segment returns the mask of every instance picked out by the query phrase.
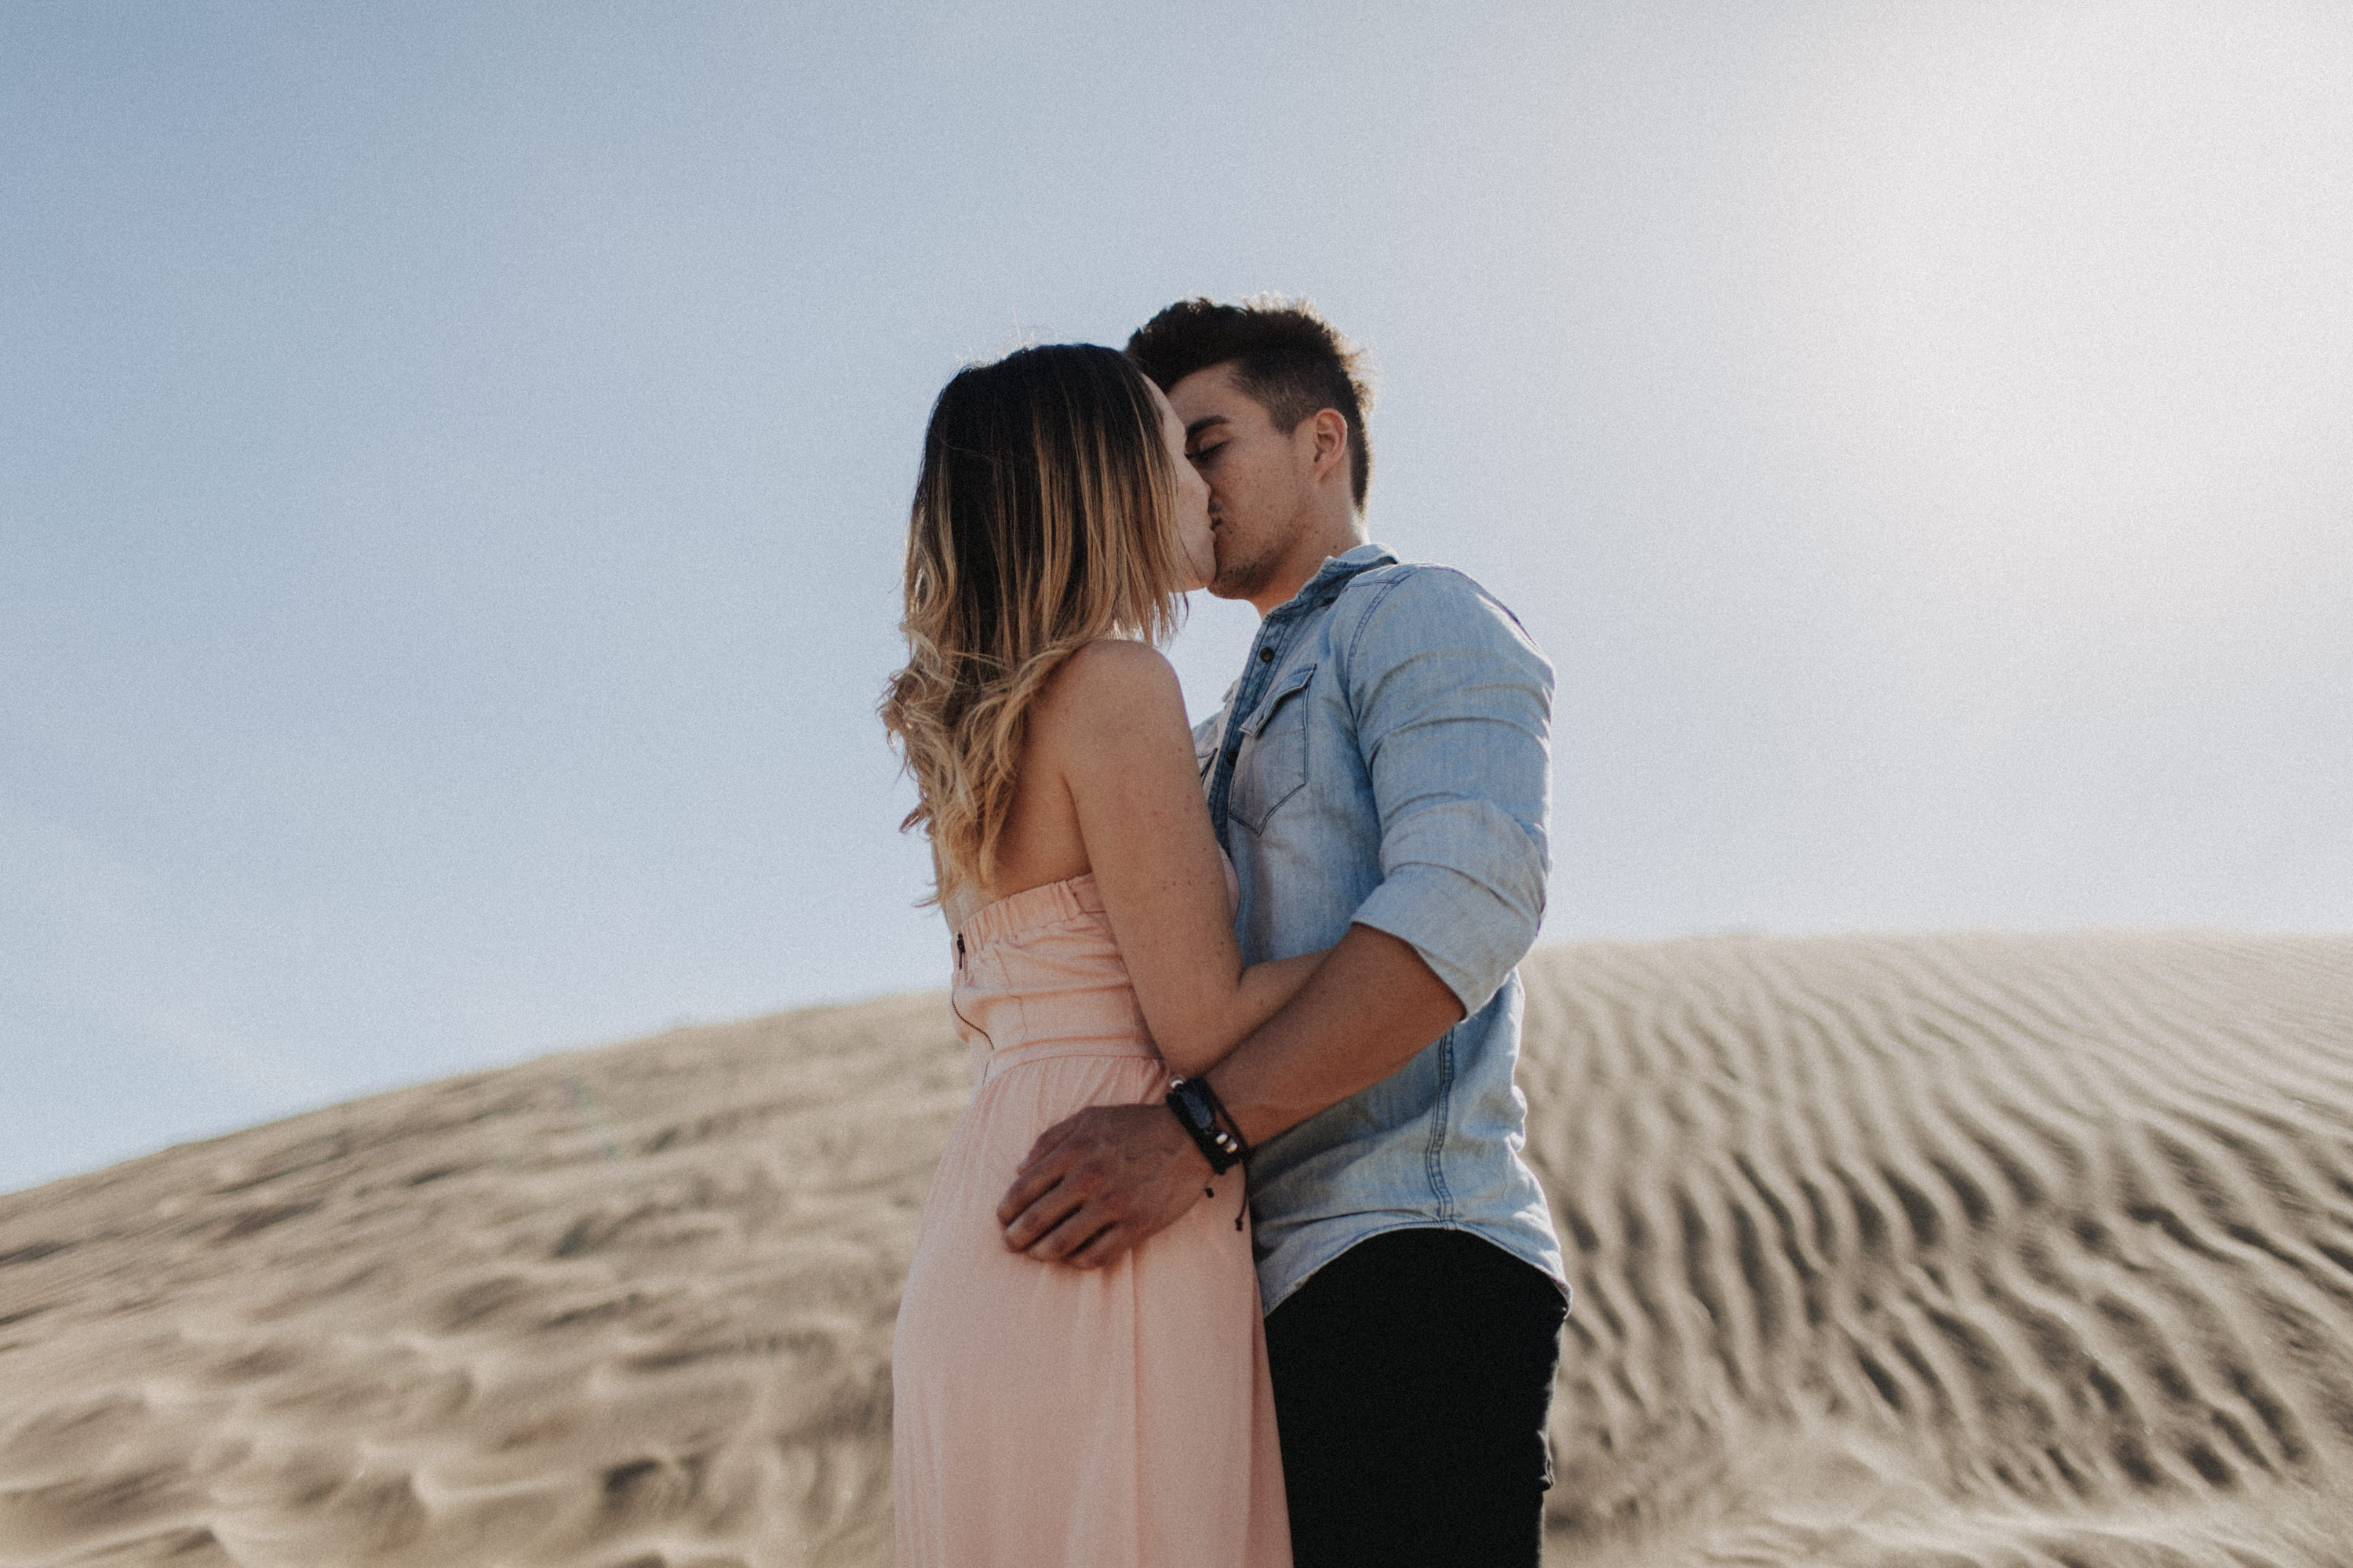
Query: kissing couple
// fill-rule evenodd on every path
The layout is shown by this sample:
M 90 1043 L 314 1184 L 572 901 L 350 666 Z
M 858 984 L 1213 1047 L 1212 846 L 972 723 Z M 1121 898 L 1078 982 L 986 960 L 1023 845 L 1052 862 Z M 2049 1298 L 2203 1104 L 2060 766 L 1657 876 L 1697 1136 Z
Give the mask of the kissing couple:
M 893 1342 L 894 1523 L 901 1568 L 1261 1568 L 1538 1563 L 1550 1463 L 1545 1426 L 1568 1290 L 1545 1196 L 1522 1155 L 1525 1102 L 1514 1086 L 1523 1005 L 1515 967 L 1538 931 L 1548 867 L 1550 666 L 1506 607 L 1459 571 L 1402 561 L 1369 540 L 1364 511 L 1371 468 L 1360 353 L 1303 300 L 1175 303 L 1115 350 L 1079 344 L 1032 347 L 955 374 L 934 405 L 910 522 L 903 626 L 910 650 L 881 708 L 916 784 L 953 948 L 953 1005 L 974 1079 L 926 1202 Z M 1252 603 L 1262 622 L 1221 713 L 1192 732 L 1163 644 L 1188 591 Z

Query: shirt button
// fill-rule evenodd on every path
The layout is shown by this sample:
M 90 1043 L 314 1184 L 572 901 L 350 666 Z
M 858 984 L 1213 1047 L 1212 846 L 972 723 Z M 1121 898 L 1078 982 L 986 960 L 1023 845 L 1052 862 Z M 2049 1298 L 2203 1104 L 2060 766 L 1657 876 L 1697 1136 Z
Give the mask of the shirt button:
M 1275 656 L 1273 650 L 1270 647 L 1264 647 L 1260 650 L 1259 658 L 1261 662 L 1271 662 Z

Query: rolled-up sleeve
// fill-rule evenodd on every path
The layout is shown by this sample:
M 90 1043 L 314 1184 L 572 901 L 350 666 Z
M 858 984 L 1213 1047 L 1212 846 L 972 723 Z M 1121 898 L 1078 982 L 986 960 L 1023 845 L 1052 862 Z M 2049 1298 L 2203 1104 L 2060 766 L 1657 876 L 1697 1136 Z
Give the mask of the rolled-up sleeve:
M 1335 647 L 1345 650 L 1344 678 L 1380 823 L 1382 880 L 1352 919 L 1409 942 L 1471 1015 L 1487 1004 L 1535 939 L 1544 910 L 1548 865 L 1551 667 L 1510 615 L 1467 577 L 1447 569 L 1420 567 L 1370 588 L 1353 626 L 1335 616 Z

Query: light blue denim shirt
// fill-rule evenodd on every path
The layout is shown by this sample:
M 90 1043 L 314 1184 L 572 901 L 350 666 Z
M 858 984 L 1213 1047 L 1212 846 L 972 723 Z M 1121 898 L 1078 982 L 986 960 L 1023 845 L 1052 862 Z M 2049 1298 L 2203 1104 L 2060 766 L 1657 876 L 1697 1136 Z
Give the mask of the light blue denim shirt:
M 1262 1305 L 1270 1312 L 1319 1268 L 1358 1242 L 1390 1230 L 1431 1226 L 1472 1231 L 1567 1287 L 1545 1196 L 1524 1158 L 1525 1101 L 1514 1084 L 1524 1000 L 1514 967 L 1537 934 L 1548 868 L 1550 666 L 1507 609 L 1460 572 L 1399 562 L 1386 549 L 1366 544 L 1328 560 L 1298 595 L 1266 616 L 1223 711 L 1194 731 L 1211 816 L 1241 882 L 1237 930 L 1245 962 L 1256 963 L 1327 947 L 1359 922 L 1408 941 L 1461 1002 L 1466 1017 L 1390 1077 L 1258 1146 L 1248 1163 Z

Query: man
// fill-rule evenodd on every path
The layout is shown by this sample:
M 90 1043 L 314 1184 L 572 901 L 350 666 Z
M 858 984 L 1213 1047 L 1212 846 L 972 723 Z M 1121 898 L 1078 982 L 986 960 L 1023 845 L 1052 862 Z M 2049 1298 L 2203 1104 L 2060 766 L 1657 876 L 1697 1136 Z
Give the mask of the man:
M 1293 1001 L 1171 1106 L 1094 1108 L 1045 1133 L 999 1209 L 1008 1246 L 1047 1260 L 1100 1267 L 1198 1202 L 1227 1135 L 1248 1146 L 1254 1237 L 1298 1564 L 1537 1563 L 1549 1464 L 1544 1429 L 1567 1292 L 1544 1195 L 1521 1156 L 1525 1106 L 1514 1086 L 1522 999 L 1514 967 L 1538 930 L 1547 865 L 1549 667 L 1504 606 L 1458 572 L 1401 563 L 1368 540 L 1362 511 L 1371 469 L 1356 352 L 1304 303 L 1174 304 L 1133 335 L 1127 352 L 1165 391 L 1187 430 L 1187 454 L 1209 484 L 1219 595 L 1253 603 L 1263 623 L 1224 712 L 1196 732 L 1212 818 L 1242 882 L 1237 926 L 1246 963 L 1333 948 Z

